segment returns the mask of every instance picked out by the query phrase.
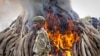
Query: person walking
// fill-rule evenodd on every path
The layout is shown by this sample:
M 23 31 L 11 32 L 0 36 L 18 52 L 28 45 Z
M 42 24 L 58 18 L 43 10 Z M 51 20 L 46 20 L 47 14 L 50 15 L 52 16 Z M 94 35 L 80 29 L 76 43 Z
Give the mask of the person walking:
M 50 51 L 51 51 L 50 42 L 48 35 L 46 31 L 43 26 L 45 22 L 45 18 L 41 16 L 37 16 L 33 18 L 33 21 L 34 27 L 36 30 L 37 36 L 36 36 L 33 48 L 33 56 L 48 56 Z

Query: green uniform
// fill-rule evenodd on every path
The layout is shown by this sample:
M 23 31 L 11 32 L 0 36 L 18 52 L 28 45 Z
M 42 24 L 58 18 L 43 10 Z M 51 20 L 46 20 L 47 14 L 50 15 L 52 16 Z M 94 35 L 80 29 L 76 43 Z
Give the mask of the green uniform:
M 34 56 L 48 56 L 49 53 L 51 49 L 50 47 L 50 43 L 49 38 L 46 31 L 45 32 L 44 28 L 41 28 L 41 29 L 37 31 L 37 35 L 35 41 L 33 48 L 33 52 L 35 53 Z

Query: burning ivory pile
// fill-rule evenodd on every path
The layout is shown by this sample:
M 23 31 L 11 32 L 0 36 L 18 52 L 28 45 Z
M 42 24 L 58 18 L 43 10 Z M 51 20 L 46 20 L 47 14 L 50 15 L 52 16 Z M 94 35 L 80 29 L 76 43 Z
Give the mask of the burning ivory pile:
M 50 38 L 51 46 L 51 50 L 50 54 L 47 55 L 50 56 L 100 56 L 100 33 L 88 22 L 80 20 L 78 20 L 78 18 L 75 12 L 71 9 L 69 0 L 41 0 L 41 2 L 38 0 L 31 0 L 34 1 L 33 4 L 34 6 L 30 7 L 32 10 L 32 7 L 33 7 L 35 16 L 43 14 L 42 15 L 46 18 L 46 22 L 44 26 L 44 27 L 48 34 Z M 23 17 L 25 16 L 19 16 L 8 28 L 1 32 L 0 33 L 0 56 L 33 56 L 33 52 L 32 49 L 34 45 L 35 32 L 34 28 L 31 32 L 29 28 L 29 27 L 26 26 L 27 21 L 23 23 L 24 18 Z
M 21 17 L 19 16 L 8 28 L 1 32 L 0 33 L 0 56 L 30 56 L 34 55 L 32 53 L 32 49 L 34 41 L 34 31 L 29 31 L 27 27 L 24 25 L 24 29 L 22 31 L 22 25 L 23 17 Z M 80 32 L 80 34 L 78 34 L 80 38 L 77 42 L 73 43 L 72 50 L 70 55 L 65 55 L 68 56 L 100 56 L 100 34 L 90 23 L 83 21 L 80 20 L 79 22 L 75 22 L 75 24 L 78 28 L 78 29 Z M 64 56 L 63 54 L 62 56 Z

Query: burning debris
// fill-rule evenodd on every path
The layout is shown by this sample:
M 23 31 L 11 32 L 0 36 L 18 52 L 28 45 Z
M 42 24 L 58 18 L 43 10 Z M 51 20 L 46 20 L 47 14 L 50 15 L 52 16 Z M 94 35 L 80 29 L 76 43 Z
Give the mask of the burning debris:
M 57 53 L 58 53 L 59 54 L 55 54 L 55 56 L 60 54 L 59 53 L 59 50 L 61 52 L 60 56 L 62 56 L 65 52 L 65 55 L 70 56 L 71 56 L 72 52 L 72 48 L 73 44 L 79 40 L 80 38 L 78 34 L 80 33 L 78 32 L 76 32 L 74 28 L 76 28 L 76 26 L 74 24 L 73 20 L 69 18 L 68 20 L 68 17 L 63 17 L 63 15 L 57 15 L 57 13 L 55 17 L 52 13 L 48 13 L 46 19 L 46 21 L 45 26 L 44 26 L 47 31 L 50 38 L 51 42 L 53 42 L 53 44 L 56 48 L 51 51 L 52 52 L 54 52 L 52 54 L 56 52 Z M 56 50 L 55 51 L 55 52 L 52 51 Z M 53 46 L 52 48 L 54 48 Z
M 53 52 L 49 55 L 53 56 L 51 55 L 58 56 L 95 56 L 99 55 L 97 53 L 99 52 L 95 49 L 96 47 L 99 51 L 100 46 L 99 42 L 100 40 L 93 39 L 96 38 L 98 38 L 99 39 L 100 33 L 90 24 L 88 22 L 82 21 L 77 22 L 73 20 L 73 19 L 70 15 L 70 13 L 68 17 L 67 15 L 69 14 L 67 12 L 59 7 L 58 8 L 55 4 L 54 6 L 60 11 L 58 11 L 55 13 L 54 13 L 52 8 L 51 7 L 53 6 L 49 7 L 49 8 L 47 11 L 46 22 L 45 26 L 44 26 L 47 31 L 51 41 L 53 44 L 51 45 L 55 45 L 51 48 L 53 48 L 51 52 Z M 91 45 L 94 44 L 95 46 L 95 48 Z M 97 37 L 92 36 L 95 35 L 96 33 Z M 82 45 L 79 44 L 80 41 Z M 96 42 L 94 42 L 95 40 L 98 41 Z M 99 43 L 98 44 L 96 43 L 98 42 Z M 86 52 L 89 51 L 89 53 Z M 80 50 L 77 50 L 78 49 Z M 93 51 L 94 50 L 96 51 Z
M 43 15 L 46 19 L 44 27 L 46 30 L 50 38 L 51 46 L 52 49 L 49 55 L 47 56 L 100 56 L 100 33 L 89 23 L 85 21 L 79 20 L 77 14 L 73 11 L 71 10 L 73 9 L 68 9 L 71 6 L 64 7 L 62 5 L 66 4 L 65 1 L 70 1 L 68 0 L 62 0 L 61 2 L 65 3 L 64 4 L 60 3 L 60 0 L 49 0 L 49 3 L 48 0 L 44 1 L 46 0 L 41 0 L 42 9 L 39 10 L 40 13 L 37 13 L 37 11 L 34 12 L 36 17 L 38 15 Z M 0 56 L 33 56 L 33 53 L 32 49 L 34 44 L 33 45 L 34 41 L 34 36 L 35 38 L 34 31 L 35 33 L 34 28 L 31 32 L 30 29 L 26 26 L 28 25 L 26 25 L 28 21 L 24 22 L 26 24 L 23 24 L 24 16 L 19 16 L 9 27 L 2 32 L 0 32 Z M 48 2 L 47 4 L 42 3 L 43 1 Z M 38 0 L 37 0 L 33 2 L 37 2 L 38 4 Z M 43 13 L 41 12 L 42 10 L 43 12 Z M 38 6 L 40 6 L 39 4 Z M 34 6 L 35 8 L 35 5 Z M 66 9 L 65 8 L 68 8 Z

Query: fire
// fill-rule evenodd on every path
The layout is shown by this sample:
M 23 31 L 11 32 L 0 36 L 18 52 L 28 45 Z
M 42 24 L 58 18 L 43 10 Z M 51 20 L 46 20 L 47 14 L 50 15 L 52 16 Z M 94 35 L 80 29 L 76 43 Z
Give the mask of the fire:
M 72 56 L 72 50 L 73 44 L 77 42 L 79 39 L 78 33 L 74 31 L 73 30 L 75 26 L 72 20 L 70 19 L 66 19 L 65 24 L 66 25 L 60 26 L 59 25 L 60 23 L 64 23 L 60 21 L 63 21 L 63 17 L 58 17 L 58 18 L 53 15 L 53 14 L 49 12 L 47 15 L 45 25 L 44 26 L 47 31 L 48 34 L 50 38 L 50 40 L 56 48 L 55 49 L 56 52 L 60 52 L 59 51 L 62 53 L 61 56 Z M 55 55 L 51 53 L 49 56 L 58 56 L 58 54 Z M 69 26 L 64 28 L 61 29 L 60 27 L 64 27 L 65 26 Z

